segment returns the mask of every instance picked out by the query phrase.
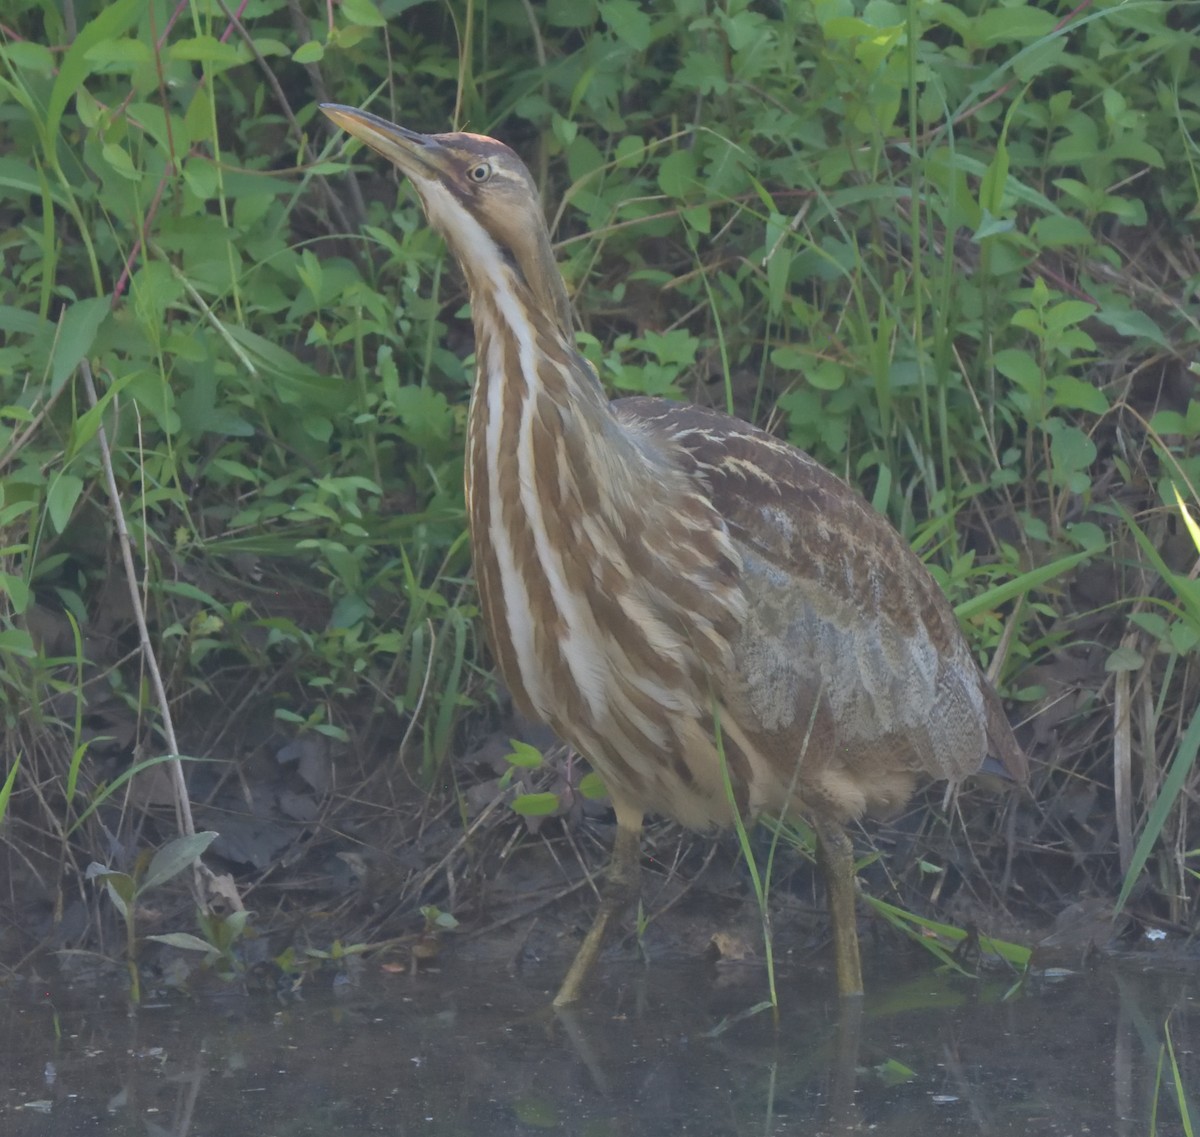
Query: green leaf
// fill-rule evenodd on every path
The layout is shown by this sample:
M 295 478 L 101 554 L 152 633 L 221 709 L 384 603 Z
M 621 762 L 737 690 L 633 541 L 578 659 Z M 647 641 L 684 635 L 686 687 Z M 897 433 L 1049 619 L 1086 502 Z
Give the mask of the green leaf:
M 103 877 L 106 890 L 113 904 L 124 919 L 128 920 L 133 902 L 134 892 L 133 880 L 127 874 L 119 873 L 113 873 Z
M 0 593 L 7 595 L 14 611 L 18 614 L 24 614 L 32 597 L 29 585 L 24 578 L 8 573 L 0 572 Z M 29 634 L 16 629 L 0 632 L 0 649 L 9 650 L 6 642 L 10 637 L 25 638 Z M 29 653 L 12 651 L 13 654 L 19 654 L 26 658 L 36 658 L 36 650 Z M 32 641 L 29 646 L 32 650 Z
M 1121 335 L 1136 338 L 1143 338 L 1163 348 L 1170 348 L 1170 343 L 1156 322 L 1143 311 L 1117 307 L 1107 303 L 1094 313 L 1096 319 L 1105 324 Z
M 192 193 L 201 201 L 206 201 L 216 197 L 220 183 L 216 164 L 206 157 L 190 157 L 184 160 L 183 169 L 184 179 Z
M 816 389 L 826 391 L 835 391 L 841 389 L 845 383 L 846 373 L 843 365 L 833 360 L 819 360 L 807 368 L 806 375 L 809 383 Z
M 102 41 L 87 51 L 85 57 L 87 62 L 93 65 L 92 70 L 131 71 L 153 61 L 153 54 L 149 45 L 139 40 L 122 38 Z
M 101 297 L 74 302 L 67 310 L 61 322 L 50 370 L 50 384 L 52 392 L 57 392 L 92 347 L 99 329 L 110 312 L 110 304 L 107 298 Z
M 1012 60 L 1013 71 L 1022 83 L 1028 83 L 1047 70 L 1058 65 L 1065 52 L 1067 42 L 1064 37 L 1058 36 L 1030 44 L 1015 55 Z
M 992 610 L 1047 583 L 1051 580 L 1068 572 L 1093 555 L 1093 550 L 1088 550 L 1063 557 L 986 590 L 955 606 L 955 613 L 960 621 L 966 622 L 985 612 Z
M 1048 328 L 1059 331 L 1088 319 L 1096 313 L 1096 305 L 1086 301 L 1074 300 L 1064 300 L 1048 308 L 1044 315 L 1044 323 Z
M 1200 521 L 1193 517 L 1178 486 L 1172 481 L 1171 487 L 1175 501 L 1190 537 L 1198 553 L 1200 553 Z
M 145 891 L 166 882 L 188 867 L 201 856 L 218 834 L 213 831 L 205 831 L 171 840 L 156 852 L 139 887 L 139 891 Z
M 593 771 L 581 777 L 578 788 L 581 795 L 589 800 L 602 800 L 608 797 L 607 791 L 601 778 L 598 774 Z
M 327 46 L 347 50 L 377 34 L 369 26 L 356 24 L 333 29 Z
M 1145 660 L 1141 654 L 1131 647 L 1121 646 L 1109 653 L 1105 663 L 1105 670 L 1110 671 L 1131 671 L 1140 669 L 1144 666 Z
M 773 365 L 785 370 L 798 371 L 805 371 L 810 364 L 811 351 L 804 351 L 792 345 L 784 345 L 773 349 L 770 353 L 770 360 Z
M 122 147 L 114 143 L 107 143 L 102 146 L 102 155 L 107 164 L 119 175 L 126 180 L 135 182 L 140 181 L 142 176 L 135 166 L 129 153 Z
M 93 69 L 88 59 L 88 53 L 100 43 L 118 38 L 140 15 L 144 7 L 144 0 L 117 0 L 101 7 L 100 13 L 81 30 L 62 59 L 56 79 L 47 102 L 45 134 L 49 139 L 59 138 L 61 119 L 68 103 L 80 88 Z
M 1092 245 L 1095 241 L 1095 235 L 1090 227 L 1077 217 L 1071 216 L 1049 215 L 1038 218 L 1031 227 L 1031 237 L 1040 245 L 1048 247 L 1080 246 L 1085 247 Z M 1096 317 L 1103 318 L 1102 314 L 1098 312 Z
M 876 1074 L 885 1086 L 896 1086 L 913 1080 L 916 1076 L 915 1071 L 893 1058 L 888 1059 L 874 1068 Z
M 1114 913 L 1120 913 L 1128 899 L 1148 858 L 1183 792 L 1188 777 L 1195 767 L 1200 746 L 1200 706 L 1194 710 L 1188 728 L 1180 740 L 1175 754 L 1135 849 L 1120 892 L 1115 903 Z
M 53 74 L 55 62 L 53 53 L 45 46 L 28 41 L 15 41 L 6 45 L 0 53 L 0 57 L 7 59 L 19 70 L 27 70 L 48 77 Z
M 348 21 L 357 25 L 369 27 L 386 27 L 386 21 L 377 8 L 370 0 L 341 0 L 341 11 Z
M 505 761 L 515 767 L 531 769 L 539 768 L 543 761 L 543 755 L 536 747 L 517 739 L 510 739 L 511 752 L 505 756 Z
M 658 173 L 658 184 L 662 191 L 673 199 L 682 200 L 695 191 L 697 174 L 696 156 L 692 149 L 678 149 L 666 157 L 661 164 Z
M 14 189 L 21 193 L 33 195 L 40 194 L 42 185 L 37 172 L 28 164 L 11 157 L 1 157 L 0 162 L 0 186 Z M 37 314 L 27 313 L 28 318 L 36 322 Z
M 1051 436 L 1051 455 L 1053 463 L 1059 471 L 1075 472 L 1084 470 L 1091 466 L 1097 455 L 1096 445 L 1086 433 L 1073 424 L 1050 418 L 1045 425 Z
M 1087 382 L 1072 376 L 1060 376 L 1050 381 L 1054 405 L 1058 407 L 1083 410 L 1102 415 L 1110 409 L 1109 401 L 1104 392 Z
M 995 7 L 979 16 L 974 23 L 972 30 L 974 38 L 986 45 L 1015 40 L 1033 40 L 1048 35 L 1053 29 L 1057 18 L 1051 11 L 1027 5 L 1018 6 L 1008 5 Z
M 996 152 L 980 184 L 979 203 L 984 213 L 985 220 L 980 227 L 982 229 L 988 218 L 998 218 L 1001 213 L 1005 189 L 1008 180 L 1009 162 L 1007 147 L 1002 139 L 998 140 Z M 976 232 L 977 240 L 991 234 Z M 997 223 L 993 219 L 992 226 Z
M 512 810 L 521 816 L 552 816 L 558 809 L 561 803 L 557 794 L 547 792 L 519 795 L 512 802 Z
M 601 0 L 599 7 L 601 17 L 619 41 L 633 51 L 642 53 L 653 40 L 651 19 L 640 5 L 632 0 Z
M 574 140 L 578 132 L 578 125 L 572 120 L 566 118 L 555 112 L 552 116 L 551 122 L 554 135 L 564 146 L 569 146 Z
M 201 62 L 216 70 L 225 70 L 239 65 L 246 60 L 239 42 L 223 42 L 214 36 L 203 35 L 177 41 L 168 48 L 168 58 L 174 61 Z
M 1041 389 L 1044 381 L 1042 372 L 1038 363 L 1030 353 L 1021 349 L 1005 349 L 996 353 L 994 360 L 996 370 L 1005 377 L 1017 383 L 1026 391 L 1035 392 Z
M 83 481 L 73 474 L 61 473 L 53 479 L 47 492 L 47 506 L 52 525 L 57 533 L 62 534 L 66 529 L 83 489 Z
M 324 45 L 317 41 L 309 41 L 296 49 L 293 53 L 293 61 L 302 64 L 316 63 L 322 59 L 325 51 Z
M 0 823 L 4 820 L 11 794 L 20 767 L 21 755 L 18 751 L 13 753 L 10 767 L 4 782 L 0 789 Z
M 972 235 L 972 239 L 976 242 L 981 242 L 986 239 L 1013 231 L 1016 223 L 1010 218 L 994 217 L 985 207 L 981 211 L 980 221 Z
M 182 932 L 150 935 L 145 939 L 185 950 L 197 951 L 207 954 L 217 954 L 215 947 L 204 940 L 190 933 Z

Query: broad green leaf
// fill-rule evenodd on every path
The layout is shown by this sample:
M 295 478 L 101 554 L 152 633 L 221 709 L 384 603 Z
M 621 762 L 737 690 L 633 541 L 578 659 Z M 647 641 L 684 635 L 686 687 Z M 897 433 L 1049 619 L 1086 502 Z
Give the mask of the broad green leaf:
M 327 47 L 336 47 L 344 50 L 349 49 L 377 34 L 370 26 L 354 24 L 337 28 L 331 33 Z
M 198 859 L 218 835 L 215 831 L 205 831 L 173 839 L 156 852 L 140 884 L 139 891 L 151 889 L 173 878 Z
M 142 177 L 141 172 L 134 166 L 131 156 L 122 146 L 114 143 L 107 143 L 102 146 L 101 152 L 105 161 L 115 172 L 128 181 L 139 182 Z
M 1031 228 L 1031 235 L 1038 244 L 1048 247 L 1078 246 L 1087 247 L 1095 242 L 1095 235 L 1091 228 L 1075 216 L 1051 215 L 1038 218 Z
M 216 70 L 226 70 L 246 61 L 246 54 L 240 40 L 223 42 L 214 36 L 202 35 L 173 42 L 168 50 L 168 58 L 177 61 L 200 62 Z
M 521 768 L 537 768 L 541 766 L 543 761 L 543 755 L 536 747 L 517 739 L 510 739 L 511 752 L 504 758 L 510 765 Z
M 58 534 L 64 533 L 83 490 L 83 480 L 72 474 L 63 472 L 54 477 L 47 492 L 47 508 L 54 529 Z
M 1170 348 L 1170 342 L 1153 318 L 1143 311 L 1116 307 L 1107 302 L 1094 313 L 1095 318 L 1120 334 L 1126 336 L 1143 338 L 1163 348 Z
M 874 1069 L 876 1074 L 885 1086 L 896 1086 L 914 1080 L 916 1076 L 916 1072 L 894 1058 L 890 1058 Z
M 12 655 L 27 659 L 37 659 L 38 653 L 28 631 L 22 628 L 11 628 L 0 631 L 0 653 Z M 8 578 L 18 580 L 21 578 Z
M 1005 349 L 996 353 L 994 360 L 996 370 L 1005 377 L 1017 383 L 1026 391 L 1037 391 L 1043 386 L 1044 380 L 1040 366 L 1034 357 L 1027 351 L 1020 349 Z
M 694 151 L 689 149 L 678 149 L 667 156 L 660 165 L 658 175 L 658 183 L 663 192 L 673 199 L 683 200 L 695 191 L 697 172 L 696 157 Z
M 293 60 L 301 64 L 318 63 L 323 57 L 325 50 L 324 45 L 317 41 L 309 41 L 296 49 L 293 53 Z
M 1108 411 L 1110 406 L 1107 396 L 1092 384 L 1072 376 L 1061 376 L 1053 379 L 1049 384 L 1055 406 L 1059 407 L 1084 410 L 1097 414 L 1102 414 Z
M 805 373 L 808 381 L 815 389 L 826 391 L 833 391 L 841 389 L 845 383 L 846 373 L 843 365 L 832 360 L 817 360 L 811 362 Z
M 1095 443 L 1083 430 L 1073 424 L 1056 419 L 1049 419 L 1046 424 L 1051 437 L 1051 456 L 1054 466 L 1060 471 L 1076 472 L 1088 469 L 1096 459 L 1097 451 Z
M 1057 36 L 1030 44 L 1015 55 L 1012 60 L 1013 71 L 1023 83 L 1028 83 L 1044 72 L 1058 65 L 1064 55 L 1067 45 L 1065 37 Z
M 597 11 L 595 0 L 548 0 L 545 6 L 546 19 L 550 26 L 564 28 L 579 28 L 590 27 L 595 22 Z
M 643 52 L 653 40 L 651 19 L 642 6 L 632 0 L 601 0 L 599 7 L 601 17 L 618 40 L 634 52 Z
M 1047 327 L 1053 330 L 1059 331 L 1079 323 L 1089 318 L 1095 314 L 1097 309 L 1095 305 L 1087 301 L 1073 300 L 1065 300 L 1051 306 L 1044 314 L 1044 322 Z
M 110 303 L 107 298 L 98 297 L 73 303 L 63 316 L 55 347 L 50 370 L 50 384 L 52 392 L 56 392 L 63 384 L 90 350 L 100 327 L 110 313 Z
M 347 21 L 353 24 L 369 27 L 386 27 L 386 22 L 376 6 L 369 0 L 341 0 L 341 10 Z
M 32 195 L 41 194 L 41 181 L 36 171 L 28 164 L 13 157 L 0 157 L 0 187 L 5 187 Z
M 0 57 L 7 59 L 18 69 L 31 71 L 48 77 L 53 74 L 55 63 L 55 56 L 46 46 L 28 41 L 14 41 L 7 44 L 0 52 Z
M 200 201 L 208 201 L 216 196 L 219 184 L 218 174 L 215 165 L 206 158 L 189 158 L 184 161 L 183 175 L 189 189 Z
M 29 585 L 23 577 L 0 571 L 0 593 L 7 595 L 15 613 L 23 615 L 28 608 L 32 595 Z M 0 632 L 0 637 L 10 633 Z
M 118 39 L 139 16 L 144 7 L 144 0 L 117 0 L 101 7 L 98 15 L 81 29 L 63 58 L 47 103 L 45 134 L 49 139 L 59 138 L 61 118 L 70 100 L 77 92 L 93 69 L 87 57 L 89 52 L 100 43 Z
M 119 873 L 106 875 L 103 879 L 106 890 L 111 900 L 124 920 L 128 920 L 133 902 L 133 881 L 127 874 Z
M 1137 670 L 1143 667 L 1145 662 L 1144 657 L 1132 647 L 1122 646 L 1109 653 L 1105 663 L 1105 670 L 1110 671 L 1130 671 Z
M 1057 18 L 1051 11 L 1029 5 L 1014 6 L 1008 5 L 995 7 L 979 16 L 972 27 L 973 38 L 985 44 L 992 44 L 1017 40 L 1032 40 L 1052 33 Z
M 150 45 L 136 39 L 121 38 L 105 40 L 95 45 L 86 52 L 86 62 L 92 65 L 92 70 L 131 71 L 152 62 L 153 54 Z
M 145 939 L 180 949 L 216 954 L 216 948 L 204 940 L 190 933 L 182 932 L 150 935 Z
M 521 816 L 552 816 L 558 809 L 561 803 L 557 794 L 547 792 L 518 795 L 512 802 L 512 810 Z
M 580 780 L 578 788 L 581 795 L 589 800 L 602 800 L 608 797 L 607 791 L 600 776 L 593 771 L 587 774 Z

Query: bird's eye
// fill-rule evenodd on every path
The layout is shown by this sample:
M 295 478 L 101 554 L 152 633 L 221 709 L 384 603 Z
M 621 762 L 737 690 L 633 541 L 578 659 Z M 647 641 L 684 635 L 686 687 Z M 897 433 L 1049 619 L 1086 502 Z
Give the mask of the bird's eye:
M 492 169 L 489 163 L 482 162 L 469 169 L 468 174 L 469 179 L 477 184 L 481 184 L 487 181 L 492 175 Z

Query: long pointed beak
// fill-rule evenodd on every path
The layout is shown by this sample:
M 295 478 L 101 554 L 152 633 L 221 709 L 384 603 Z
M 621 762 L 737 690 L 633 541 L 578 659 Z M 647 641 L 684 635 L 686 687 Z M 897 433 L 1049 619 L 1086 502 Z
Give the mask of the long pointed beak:
M 391 123 L 384 119 L 363 110 L 339 104 L 320 104 L 321 111 L 341 128 L 392 162 L 407 176 L 421 180 L 445 178 L 450 172 L 445 150 L 435 137 L 425 135 Z

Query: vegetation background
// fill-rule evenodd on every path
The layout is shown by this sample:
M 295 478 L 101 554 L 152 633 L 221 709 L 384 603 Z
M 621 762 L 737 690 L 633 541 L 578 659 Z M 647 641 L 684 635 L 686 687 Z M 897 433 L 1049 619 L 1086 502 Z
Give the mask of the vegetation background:
M 949 866 L 982 896 L 1003 876 L 1009 900 L 1034 922 L 1080 900 L 1189 937 L 1198 917 L 1200 708 L 1200 397 L 1197 393 L 1200 47 L 1194 3 L 844 0 L 447 0 L 75 3 L 0 1 L 0 666 L 3 955 L 11 961 L 40 946 L 107 946 L 121 914 L 131 960 L 143 929 L 239 968 L 243 933 L 303 927 L 310 944 L 416 928 L 418 936 L 481 905 L 479 887 L 519 847 L 576 833 L 587 804 L 576 765 L 496 738 L 538 738 L 510 720 L 477 630 L 460 480 L 471 339 L 463 287 L 407 186 L 328 126 L 316 104 L 348 102 L 420 130 L 469 129 L 502 137 L 526 158 L 543 190 L 585 350 L 614 390 L 703 400 L 769 426 L 860 487 L 911 541 L 947 590 L 1004 694 L 1034 763 L 1033 799 L 1002 806 L 969 796 L 953 834 L 920 812 L 905 824 L 930 838 L 879 883 L 904 905 L 925 909 Z M 148 914 L 138 903 L 211 842 L 226 905 L 195 922 L 185 909 Z

